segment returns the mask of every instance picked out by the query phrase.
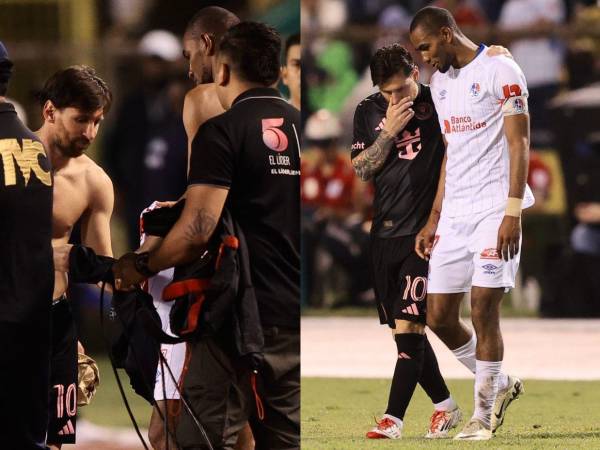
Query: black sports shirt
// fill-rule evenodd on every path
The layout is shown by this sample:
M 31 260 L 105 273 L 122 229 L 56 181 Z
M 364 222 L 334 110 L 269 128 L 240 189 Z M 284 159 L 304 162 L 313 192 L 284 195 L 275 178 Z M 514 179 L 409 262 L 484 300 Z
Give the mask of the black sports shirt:
M 375 189 L 372 234 L 381 238 L 389 238 L 416 234 L 426 222 L 431 209 L 437 188 L 441 164 L 444 156 L 445 148 L 436 113 L 428 86 L 419 83 L 419 92 L 413 104 L 415 115 L 403 130 L 396 136 L 395 145 L 381 169 L 373 178 Z M 373 144 L 383 127 L 388 104 L 381 93 L 376 93 L 363 100 L 356 108 L 354 119 L 354 135 L 351 153 L 352 159 Z
M 276 90 L 268 88 L 254 88 L 245 92 L 235 99 L 231 108 L 223 114 L 211 119 L 201 126 L 193 141 L 188 184 L 209 184 L 230 188 L 226 205 L 244 232 L 249 252 L 252 280 L 257 296 L 262 325 L 299 328 L 300 312 L 300 162 L 298 140 L 300 112 L 285 101 Z
M 51 243 L 52 231 L 52 179 L 50 163 L 43 146 L 37 136 L 24 126 L 17 116 L 14 107 L 8 103 L 0 103 L 0 306 L 0 322 L 24 323 L 39 319 L 48 319 L 54 284 L 54 269 Z

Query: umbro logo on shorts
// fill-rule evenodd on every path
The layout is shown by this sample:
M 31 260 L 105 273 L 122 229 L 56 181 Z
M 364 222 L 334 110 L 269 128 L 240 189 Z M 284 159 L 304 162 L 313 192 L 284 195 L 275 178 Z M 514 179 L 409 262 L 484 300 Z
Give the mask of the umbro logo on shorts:
M 489 274 L 493 275 L 497 272 L 495 272 L 499 267 L 495 265 L 491 264 L 487 264 L 481 267 L 485 270 L 484 274 Z

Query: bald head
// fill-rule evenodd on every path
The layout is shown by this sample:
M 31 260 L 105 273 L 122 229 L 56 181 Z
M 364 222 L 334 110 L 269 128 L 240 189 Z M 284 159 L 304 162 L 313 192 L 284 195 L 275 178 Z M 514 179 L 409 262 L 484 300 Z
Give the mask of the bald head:
M 197 84 L 211 83 L 213 79 L 212 74 L 212 59 L 214 58 L 218 44 L 225 33 L 231 28 L 240 22 L 239 18 L 234 14 L 226 9 L 215 6 L 211 6 L 200 9 L 192 18 L 188 24 L 183 39 L 183 57 L 189 61 L 189 68 L 188 72 L 191 79 Z
M 200 39 L 201 35 L 205 33 L 213 35 L 217 41 L 223 36 L 228 29 L 238 24 L 240 20 L 236 15 L 226 9 L 215 6 L 211 6 L 200 9 L 192 18 L 189 22 L 185 30 L 186 35 L 193 39 Z
M 455 33 L 462 34 L 453 16 L 448 10 L 437 7 L 429 6 L 421 9 L 416 13 L 410 24 L 410 34 L 419 27 L 425 32 L 429 34 L 434 34 L 444 27 L 449 28 L 455 32 Z

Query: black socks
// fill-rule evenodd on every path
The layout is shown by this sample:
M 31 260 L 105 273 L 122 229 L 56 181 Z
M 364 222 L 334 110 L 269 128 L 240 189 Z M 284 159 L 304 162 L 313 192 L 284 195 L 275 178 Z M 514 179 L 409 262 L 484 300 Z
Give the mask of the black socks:
M 420 378 L 419 379 L 419 383 L 423 389 L 435 405 L 449 398 L 450 394 L 439 368 L 436 356 L 426 336 L 424 336 L 424 353 L 423 366 Z
M 387 410 L 386 413 L 402 420 L 417 384 L 421 376 L 425 351 L 425 336 L 420 334 L 410 333 L 405 334 L 395 334 L 395 339 L 398 351 L 398 357 L 391 386 Z

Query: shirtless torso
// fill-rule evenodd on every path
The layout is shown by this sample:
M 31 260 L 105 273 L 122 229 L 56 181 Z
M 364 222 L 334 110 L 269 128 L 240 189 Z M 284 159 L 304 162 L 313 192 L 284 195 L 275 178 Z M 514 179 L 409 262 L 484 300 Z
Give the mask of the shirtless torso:
M 96 253 L 101 255 L 112 256 L 110 232 L 110 218 L 113 210 L 114 196 L 112 182 L 103 170 L 92 159 L 85 155 L 74 158 L 69 158 L 64 166 L 56 170 L 54 174 L 53 234 L 53 247 L 68 243 L 74 226 L 81 218 L 81 241 L 83 245 L 91 247 Z M 58 298 L 65 293 L 68 285 L 67 273 L 56 271 L 55 276 L 54 299 Z

